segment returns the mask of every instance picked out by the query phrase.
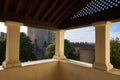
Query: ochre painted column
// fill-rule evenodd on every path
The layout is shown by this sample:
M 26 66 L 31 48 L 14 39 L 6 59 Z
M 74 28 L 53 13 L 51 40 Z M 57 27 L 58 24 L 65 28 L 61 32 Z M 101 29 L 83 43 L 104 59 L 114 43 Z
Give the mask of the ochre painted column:
M 65 30 L 56 30 L 55 33 L 55 54 L 53 58 L 58 59 L 66 59 L 65 55 L 64 54 L 64 34 Z
M 110 29 L 109 31 L 111 24 L 111 22 L 107 21 L 106 22 L 102 22 L 94 23 L 93 26 L 95 26 L 96 37 L 95 52 L 95 61 L 93 65 L 93 69 L 94 68 L 107 71 L 113 68 L 113 67 L 110 62 L 110 32 L 109 34 Z
M 4 62 L 3 63 L 3 67 L 6 68 L 14 67 L 21 66 L 21 64 L 19 60 L 19 53 L 20 39 L 20 26 L 24 25 L 23 24 L 18 22 L 6 21 L 5 24 L 7 27 L 7 34 L 6 49 L 6 57 Z

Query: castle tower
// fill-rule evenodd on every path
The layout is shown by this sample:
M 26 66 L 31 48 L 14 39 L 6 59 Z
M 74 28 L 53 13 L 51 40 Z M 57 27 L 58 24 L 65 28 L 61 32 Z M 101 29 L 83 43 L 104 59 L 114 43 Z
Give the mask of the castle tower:
M 46 48 L 51 42 L 52 44 L 52 40 L 53 41 L 55 37 L 53 36 L 55 36 L 53 31 L 50 30 L 40 29 L 29 27 L 28 28 L 28 35 L 31 39 L 34 45 L 34 52 L 37 58 L 38 59 L 42 59 L 46 58 L 45 54 Z

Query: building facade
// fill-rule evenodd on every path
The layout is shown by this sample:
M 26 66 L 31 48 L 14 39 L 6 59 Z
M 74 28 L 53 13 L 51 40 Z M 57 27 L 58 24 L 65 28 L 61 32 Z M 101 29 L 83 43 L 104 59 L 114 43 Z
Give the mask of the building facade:
M 2 32 L 0 32 L 0 37 L 1 39 L 5 39 L 6 37 L 6 33 Z
M 51 42 L 52 44 L 53 39 L 54 41 L 54 36 L 55 36 L 53 31 L 50 30 L 40 29 L 29 27 L 28 30 L 28 35 L 31 39 L 33 44 L 34 44 L 34 52 L 37 58 L 38 59 L 42 59 L 47 58 L 45 54 L 46 50 L 46 48 Z
M 78 43 L 70 43 L 74 46 L 75 50 L 74 54 L 78 55 L 80 60 L 81 61 L 90 63 L 94 63 L 95 57 L 95 44 L 93 43 L 82 42 Z

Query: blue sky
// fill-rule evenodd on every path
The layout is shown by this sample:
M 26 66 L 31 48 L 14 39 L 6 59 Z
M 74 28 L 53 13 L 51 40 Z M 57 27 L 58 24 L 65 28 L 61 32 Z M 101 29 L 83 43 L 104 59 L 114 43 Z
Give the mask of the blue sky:
M 65 39 L 67 39 L 71 41 L 72 42 L 93 42 L 94 44 L 95 40 L 95 28 L 91 26 L 90 27 L 82 28 L 75 29 L 71 30 L 67 30 L 65 34 Z M 120 39 L 120 22 L 114 22 L 116 23 L 112 23 L 112 25 L 110 29 L 110 37 L 112 38 L 119 37 Z
M 95 40 L 95 28 L 91 26 L 90 27 L 80 28 L 69 30 L 68 29 L 65 33 L 65 39 L 67 39 L 71 41 L 72 42 L 93 42 L 94 44 Z M 115 22 L 117 23 L 112 23 L 112 25 L 110 29 L 110 37 L 112 38 L 119 37 L 120 39 L 120 22 Z M 4 23 L 0 22 L 0 32 L 6 32 L 6 26 L 4 26 Z M 26 26 L 22 26 L 20 30 L 21 32 L 25 32 L 27 35 L 27 27 Z

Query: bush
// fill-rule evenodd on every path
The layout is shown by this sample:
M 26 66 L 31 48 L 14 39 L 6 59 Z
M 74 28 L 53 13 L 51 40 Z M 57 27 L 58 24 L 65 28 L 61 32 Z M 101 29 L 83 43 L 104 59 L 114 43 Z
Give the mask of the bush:
M 114 39 L 111 39 L 110 44 L 110 53 L 111 55 L 110 60 L 113 65 L 115 68 L 119 68 L 120 70 L 120 41 L 118 37 Z
M 69 40 L 64 40 L 64 45 L 65 43 L 64 49 L 64 53 L 67 58 L 77 60 L 80 59 L 74 54 L 73 53 L 75 50 L 75 48 L 71 45 Z M 55 42 L 54 42 L 49 45 L 48 46 L 46 50 L 46 55 L 50 58 L 52 58 L 55 54 Z
M 20 33 L 20 61 L 25 62 L 25 61 L 29 61 L 36 60 L 36 58 L 33 52 L 33 44 L 30 42 L 32 42 L 28 36 L 27 37 L 25 33 Z M 0 39 L 0 64 L 2 64 L 2 63 L 5 59 L 6 43 L 6 39 Z

